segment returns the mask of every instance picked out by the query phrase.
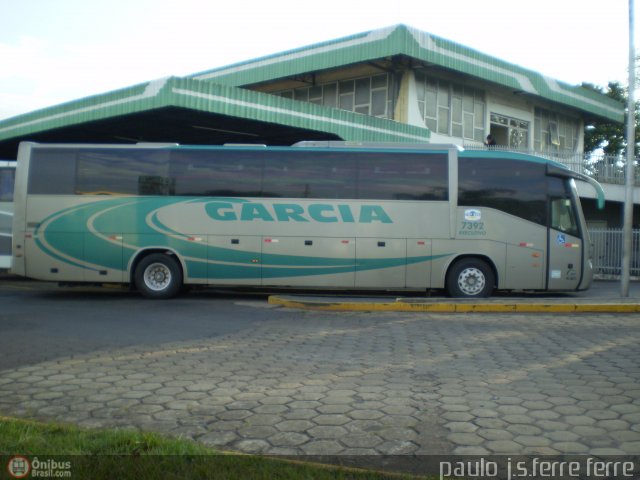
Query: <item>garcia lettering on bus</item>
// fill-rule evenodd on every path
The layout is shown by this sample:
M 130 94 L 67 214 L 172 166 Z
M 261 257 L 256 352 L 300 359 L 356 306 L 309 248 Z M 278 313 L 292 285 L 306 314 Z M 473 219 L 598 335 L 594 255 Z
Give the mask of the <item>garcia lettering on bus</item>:
M 334 205 L 321 203 L 305 205 L 293 203 L 274 203 L 270 205 L 256 202 L 236 203 L 221 201 L 215 201 L 206 203 L 206 211 L 209 217 L 217 221 L 254 221 L 259 220 L 267 222 L 307 222 L 311 221 L 325 223 L 370 223 L 377 222 L 388 224 L 393 222 L 382 206 L 368 204 L 352 206 L 345 204 Z

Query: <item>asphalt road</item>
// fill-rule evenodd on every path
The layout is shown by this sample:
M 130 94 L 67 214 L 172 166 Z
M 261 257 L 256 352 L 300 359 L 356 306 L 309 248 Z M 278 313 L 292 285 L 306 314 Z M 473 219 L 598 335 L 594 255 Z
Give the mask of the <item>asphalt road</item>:
M 156 302 L 143 299 L 135 293 L 122 288 L 76 287 L 59 287 L 55 284 L 24 280 L 9 276 L 0 276 L 0 369 L 9 368 L 75 354 L 87 353 L 106 348 L 160 344 L 164 342 L 196 340 L 224 335 L 248 328 L 253 324 L 296 315 L 285 310 L 268 308 L 266 304 L 266 293 L 237 293 L 207 289 L 193 292 L 167 302 Z M 554 296 L 602 299 L 619 297 L 620 287 L 619 282 L 596 282 L 590 291 L 556 295 Z M 631 296 L 640 298 L 640 282 L 633 282 L 630 287 Z
M 253 302 L 266 303 L 265 295 L 238 295 L 208 291 L 197 292 L 164 302 L 145 300 L 135 293 L 122 289 L 82 287 L 59 287 L 55 284 L 26 281 L 0 280 L 0 369 L 11 368 L 67 356 L 88 353 L 104 349 L 132 346 L 151 346 L 168 342 L 193 341 L 217 337 L 248 328 L 255 322 L 262 322 L 292 313 L 242 306 L 242 303 Z

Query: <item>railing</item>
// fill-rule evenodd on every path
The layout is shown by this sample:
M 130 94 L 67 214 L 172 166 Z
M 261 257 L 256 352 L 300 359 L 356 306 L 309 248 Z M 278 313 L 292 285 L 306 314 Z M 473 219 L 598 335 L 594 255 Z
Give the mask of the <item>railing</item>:
M 485 150 L 489 148 L 500 151 L 507 151 L 530 154 L 559 162 L 564 164 L 572 170 L 592 177 L 601 183 L 625 185 L 625 170 L 626 158 L 614 155 L 577 153 L 572 151 L 534 151 L 526 149 L 520 149 L 497 145 L 496 146 L 486 147 L 475 144 L 464 145 L 465 150 Z M 640 187 L 640 168 L 638 165 L 640 157 L 636 157 L 635 166 L 635 185 Z
M 597 277 L 604 278 L 617 277 L 621 275 L 621 270 L 623 251 L 623 229 L 590 229 L 589 232 L 594 249 L 594 272 Z M 640 230 L 633 230 L 632 245 L 631 275 L 635 277 L 640 277 Z

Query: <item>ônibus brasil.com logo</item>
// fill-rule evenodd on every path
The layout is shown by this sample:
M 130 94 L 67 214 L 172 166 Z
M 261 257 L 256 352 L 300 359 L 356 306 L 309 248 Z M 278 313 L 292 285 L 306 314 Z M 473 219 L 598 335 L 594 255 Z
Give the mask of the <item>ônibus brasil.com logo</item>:
M 27 458 L 20 456 L 13 456 L 9 461 L 7 466 L 8 472 L 13 478 L 26 478 L 29 474 L 31 470 L 31 466 L 29 461 Z
M 11 458 L 7 465 L 7 470 L 11 477 L 19 479 L 27 478 L 30 474 L 32 478 L 71 478 L 71 461 L 57 461 L 53 459 L 40 460 L 35 456 L 32 460 L 20 455 L 16 455 Z

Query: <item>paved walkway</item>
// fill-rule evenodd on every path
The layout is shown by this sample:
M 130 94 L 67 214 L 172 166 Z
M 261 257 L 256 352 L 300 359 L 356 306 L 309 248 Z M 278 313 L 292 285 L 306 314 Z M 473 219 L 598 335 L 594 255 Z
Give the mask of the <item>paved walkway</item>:
M 327 455 L 334 454 L 555 454 L 559 453 L 640 454 L 640 317 L 636 314 L 524 314 L 354 313 L 291 311 L 290 315 L 218 337 L 196 341 L 95 352 L 0 372 L 0 414 L 58 420 L 90 427 L 116 426 L 185 436 L 216 447 L 250 453 Z M 254 308 L 270 308 L 262 302 L 253 301 Z

